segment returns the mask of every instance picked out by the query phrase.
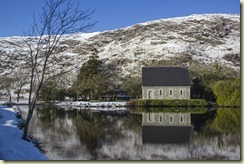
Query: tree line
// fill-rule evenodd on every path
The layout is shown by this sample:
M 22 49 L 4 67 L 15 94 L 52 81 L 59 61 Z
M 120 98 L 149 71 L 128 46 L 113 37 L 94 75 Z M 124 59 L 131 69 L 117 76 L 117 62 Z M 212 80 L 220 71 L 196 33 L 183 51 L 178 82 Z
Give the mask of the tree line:
M 84 100 L 97 100 L 104 94 L 112 90 L 120 90 L 129 95 L 133 99 L 139 99 L 142 97 L 141 88 L 142 83 L 141 80 L 141 76 L 134 76 L 130 75 L 122 78 L 118 76 L 115 70 L 108 69 L 105 64 L 101 61 L 97 55 L 97 50 L 94 50 L 94 53 L 90 57 L 88 61 L 80 68 L 78 74 L 73 82 L 71 87 L 66 90 L 60 89 L 56 89 L 55 91 L 51 91 L 58 85 L 54 84 L 49 88 L 49 92 L 44 92 L 47 88 L 44 86 L 43 95 L 48 95 L 46 100 L 64 100 L 64 96 L 73 97 L 76 101 L 80 98 Z M 220 74 L 217 72 L 206 72 L 202 73 L 190 71 L 191 77 L 191 99 L 204 99 L 211 102 L 216 103 L 220 106 L 240 106 L 240 78 L 231 77 Z M 119 84 L 117 80 L 116 83 L 114 79 L 119 79 L 120 83 Z M 52 93 L 56 95 L 51 98 Z
M 76 75 L 72 75 L 69 73 L 60 75 L 50 79 L 44 83 L 40 91 L 39 101 L 40 100 L 48 102 L 64 101 L 66 96 L 74 99 L 72 100 L 97 100 L 101 98 L 101 96 L 107 93 L 113 93 L 113 91 L 120 91 L 125 94 L 130 96 L 131 99 L 140 99 L 142 95 L 141 90 L 141 76 L 134 76 L 130 75 L 125 77 L 119 77 L 116 70 L 116 67 L 110 67 L 100 60 L 98 56 L 98 51 L 94 48 L 87 62 L 85 62 Z M 211 102 L 215 102 L 220 106 L 240 106 L 240 78 L 226 76 L 215 71 L 210 72 L 206 71 L 201 73 L 190 70 L 191 78 L 191 99 L 204 99 Z M 16 72 L 10 77 L 1 77 L 1 82 L 0 89 L 5 89 L 9 97 L 9 101 L 11 101 L 11 90 L 15 88 L 15 94 L 17 94 L 17 102 L 19 99 L 23 87 L 28 84 L 27 76 L 30 76 L 24 68 Z M 112 96 L 110 100 L 116 100 Z
M 102 95 L 109 94 L 111 95 L 110 100 L 116 100 L 116 93 L 120 92 L 121 94 L 128 95 L 133 99 L 137 98 L 137 99 L 141 97 L 141 77 L 137 76 L 133 77 L 134 76 L 119 77 L 114 67 L 111 68 L 100 60 L 97 54 L 99 52 L 94 48 L 93 52 L 90 56 L 88 61 L 84 63 L 77 73 L 73 79 L 73 81 L 69 81 L 69 83 L 73 84 L 68 87 L 64 88 L 60 88 L 59 86 L 60 81 L 53 79 L 49 81 L 44 84 L 41 90 L 40 95 L 40 99 L 48 102 L 57 100 L 60 101 L 64 101 L 65 97 L 73 98 L 73 100 L 97 100 L 101 99 Z

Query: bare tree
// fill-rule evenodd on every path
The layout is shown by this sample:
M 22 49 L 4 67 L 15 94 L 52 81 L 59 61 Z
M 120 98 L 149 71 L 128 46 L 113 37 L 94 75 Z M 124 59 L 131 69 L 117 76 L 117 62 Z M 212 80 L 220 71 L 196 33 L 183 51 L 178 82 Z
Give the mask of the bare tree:
M 8 76 L 9 75 L 13 72 L 14 69 L 13 62 L 14 55 L 11 51 L 10 53 L 5 51 L 0 50 L 0 74 L 4 76 Z M 7 68 L 9 69 L 6 69 Z
M 0 85 L 0 89 L 4 89 L 6 90 L 9 97 L 8 103 L 9 102 L 13 101 L 12 100 L 11 91 L 13 88 L 14 79 L 12 77 L 8 76 L 2 76 L 4 77 L 0 77 L 0 83 L 1 81 Z
M 84 31 L 94 26 L 96 22 L 90 23 L 90 17 L 94 11 L 87 10 L 82 12 L 79 8 L 79 3 L 76 7 L 70 0 L 48 0 L 42 9 L 42 12 L 36 16 L 34 14 L 34 22 L 31 30 L 28 34 L 24 39 L 29 49 L 29 53 L 26 61 L 30 67 L 30 76 L 29 103 L 29 108 L 23 135 L 23 139 L 28 140 L 27 135 L 29 123 L 32 117 L 33 113 L 39 94 L 40 90 L 43 85 L 50 77 L 46 77 L 46 72 L 50 70 L 54 67 L 54 62 L 56 52 L 57 53 L 60 40 L 64 34 L 67 34 Z M 56 72 L 56 75 L 60 74 L 60 72 Z
M 13 73 L 14 85 L 16 89 L 17 98 L 17 102 L 19 102 L 20 96 L 21 91 L 22 93 L 22 89 L 27 83 L 28 85 L 29 75 L 30 77 L 29 72 L 25 67 L 22 67 L 20 68 L 16 71 Z

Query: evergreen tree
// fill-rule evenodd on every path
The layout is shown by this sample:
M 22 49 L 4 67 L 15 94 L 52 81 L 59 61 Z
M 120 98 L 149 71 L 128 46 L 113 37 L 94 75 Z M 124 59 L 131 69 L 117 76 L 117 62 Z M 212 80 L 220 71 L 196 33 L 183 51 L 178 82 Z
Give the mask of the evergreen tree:
M 103 69 L 103 65 L 102 61 L 100 61 L 98 56 L 97 53 L 98 52 L 97 49 L 94 49 L 92 54 L 89 58 L 89 59 L 80 69 L 80 71 L 77 78 L 77 83 L 72 86 L 74 86 L 76 85 L 75 89 L 78 90 L 83 97 L 85 99 L 89 98 L 90 99 L 98 99 L 102 93 L 106 91 L 108 87 L 108 83 L 107 76 L 108 78 L 107 72 Z

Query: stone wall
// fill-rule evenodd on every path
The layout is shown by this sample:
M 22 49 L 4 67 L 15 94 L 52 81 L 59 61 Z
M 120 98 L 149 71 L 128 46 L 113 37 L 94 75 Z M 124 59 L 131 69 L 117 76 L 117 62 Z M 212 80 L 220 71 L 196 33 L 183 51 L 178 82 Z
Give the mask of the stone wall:
M 143 86 L 142 89 L 142 99 L 190 99 L 190 86 L 162 86 L 164 87 L 156 86 Z

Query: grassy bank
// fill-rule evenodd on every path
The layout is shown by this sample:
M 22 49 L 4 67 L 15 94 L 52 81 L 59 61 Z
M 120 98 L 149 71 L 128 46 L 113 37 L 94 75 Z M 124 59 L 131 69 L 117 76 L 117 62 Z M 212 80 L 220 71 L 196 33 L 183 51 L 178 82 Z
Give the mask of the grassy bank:
M 140 107 L 144 108 L 149 107 L 208 107 L 212 105 L 207 101 L 203 99 L 196 99 L 184 100 L 180 99 L 174 100 L 162 100 L 158 99 L 152 100 L 132 99 L 131 101 L 130 99 L 129 106 L 132 107 Z

